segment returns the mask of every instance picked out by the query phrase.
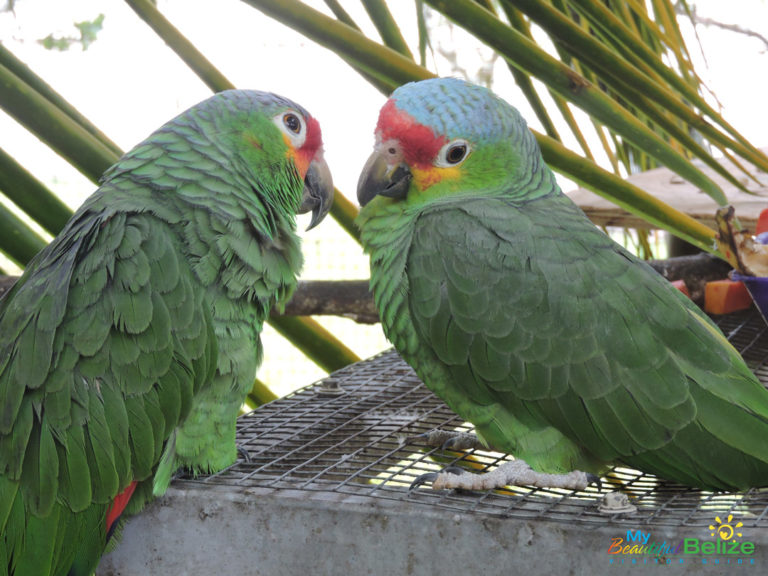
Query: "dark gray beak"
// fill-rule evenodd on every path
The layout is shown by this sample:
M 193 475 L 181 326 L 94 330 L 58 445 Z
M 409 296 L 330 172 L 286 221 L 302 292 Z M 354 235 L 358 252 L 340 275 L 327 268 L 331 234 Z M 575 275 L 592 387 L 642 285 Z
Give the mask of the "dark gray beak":
M 312 218 L 307 230 L 309 230 L 313 228 L 322 221 L 329 211 L 333 201 L 334 189 L 331 174 L 327 164 L 323 158 L 312 160 L 309 166 L 305 179 L 302 199 L 302 203 L 299 209 L 299 213 L 302 214 L 312 211 Z
M 364 206 L 378 195 L 396 199 L 402 199 L 406 197 L 413 176 L 405 163 L 389 164 L 385 153 L 375 150 L 366 163 L 360 175 L 357 190 L 357 195 L 360 205 Z

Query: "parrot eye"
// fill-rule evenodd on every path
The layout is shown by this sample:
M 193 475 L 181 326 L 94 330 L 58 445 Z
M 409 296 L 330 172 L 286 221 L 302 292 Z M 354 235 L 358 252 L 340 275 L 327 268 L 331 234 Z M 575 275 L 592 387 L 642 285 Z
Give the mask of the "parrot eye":
M 469 154 L 470 150 L 470 147 L 468 142 L 462 139 L 459 139 L 452 141 L 442 147 L 438 154 L 435 164 L 440 167 L 448 167 L 455 166 L 464 161 Z
M 296 115 L 291 113 L 288 113 L 283 116 L 283 122 L 286 127 L 292 132 L 296 134 L 300 134 L 302 127 L 301 122 Z
M 274 117 L 273 121 L 278 128 L 287 136 L 294 148 L 300 148 L 304 143 L 306 139 L 306 128 L 303 116 L 292 110 L 288 110 Z

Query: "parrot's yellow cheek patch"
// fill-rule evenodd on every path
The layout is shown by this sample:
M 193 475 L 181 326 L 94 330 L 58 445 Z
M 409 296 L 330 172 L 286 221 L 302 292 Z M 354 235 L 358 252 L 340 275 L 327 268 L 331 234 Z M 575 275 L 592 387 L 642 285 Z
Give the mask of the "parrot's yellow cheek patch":
M 301 150 L 297 151 L 288 137 L 283 133 L 283 139 L 286 145 L 286 158 L 293 162 L 302 180 L 304 179 L 308 170 L 311 159 L 306 156 L 306 154 L 302 154 Z
M 440 182 L 452 180 L 458 180 L 461 176 L 461 171 L 459 167 L 436 167 L 430 166 L 429 168 L 423 169 L 415 167 L 411 168 L 414 183 L 419 190 L 422 191 Z

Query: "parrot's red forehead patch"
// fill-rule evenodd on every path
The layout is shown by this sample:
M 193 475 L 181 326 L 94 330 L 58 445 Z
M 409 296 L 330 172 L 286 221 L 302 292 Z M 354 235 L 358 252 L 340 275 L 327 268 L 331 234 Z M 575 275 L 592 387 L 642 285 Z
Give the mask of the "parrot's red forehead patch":
M 382 141 L 394 139 L 401 143 L 406 163 L 418 166 L 431 165 L 434 158 L 447 140 L 444 136 L 437 135 L 428 127 L 418 123 L 415 119 L 406 112 L 397 108 L 394 100 L 389 99 L 381 110 L 376 130 Z

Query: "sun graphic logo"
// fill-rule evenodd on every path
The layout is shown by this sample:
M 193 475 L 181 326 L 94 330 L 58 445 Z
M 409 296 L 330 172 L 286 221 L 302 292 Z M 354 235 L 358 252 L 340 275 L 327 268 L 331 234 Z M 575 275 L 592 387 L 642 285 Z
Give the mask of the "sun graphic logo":
M 740 521 L 735 524 L 732 524 L 734 516 L 729 514 L 725 522 L 722 521 L 719 516 L 714 517 L 717 525 L 710 525 L 709 528 L 712 531 L 710 536 L 715 536 L 715 532 L 724 541 L 728 541 L 735 537 L 742 538 L 742 532 L 736 531 L 744 525 Z
M 739 540 L 743 535 L 740 529 L 744 526 L 741 521 L 734 522 L 734 516 L 730 514 L 723 520 L 717 515 L 714 523 L 709 526 L 710 535 L 718 537 L 713 541 L 703 541 L 696 538 L 685 538 L 682 543 L 683 547 L 682 553 L 686 555 L 694 555 L 706 557 L 713 556 L 737 556 L 748 557 L 755 553 L 755 542 Z M 742 559 L 737 559 L 736 563 L 741 563 Z

